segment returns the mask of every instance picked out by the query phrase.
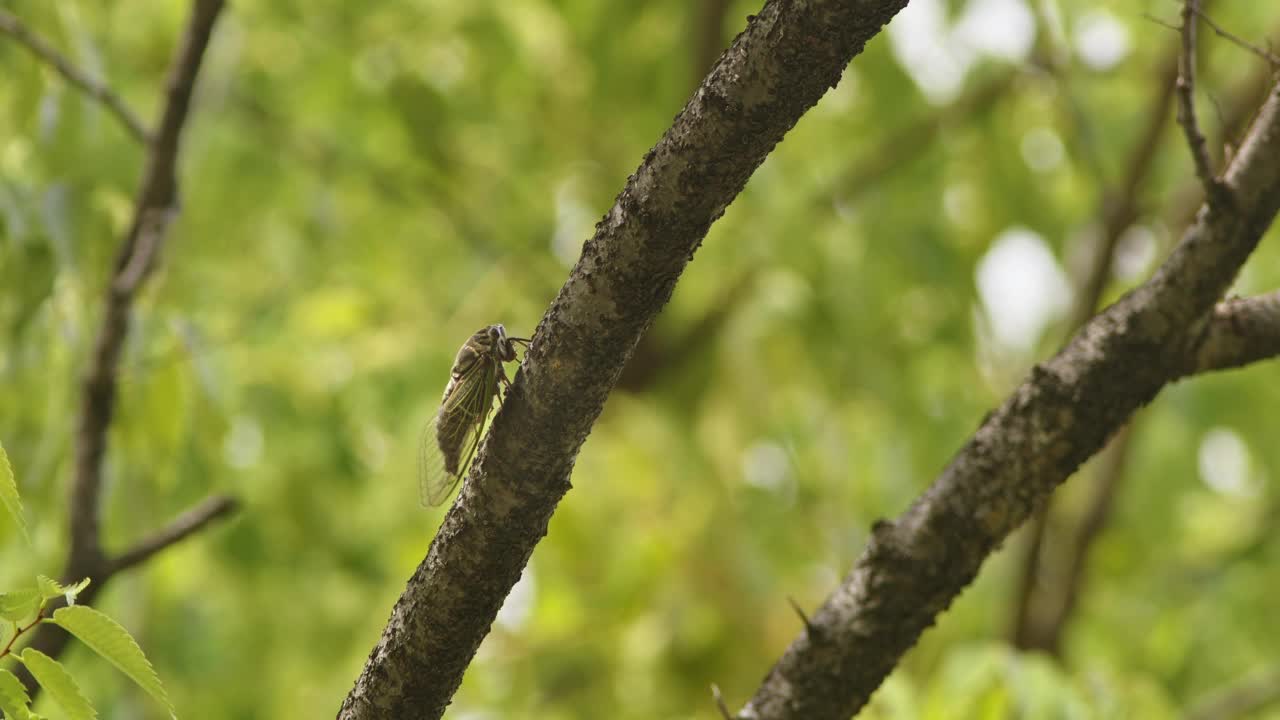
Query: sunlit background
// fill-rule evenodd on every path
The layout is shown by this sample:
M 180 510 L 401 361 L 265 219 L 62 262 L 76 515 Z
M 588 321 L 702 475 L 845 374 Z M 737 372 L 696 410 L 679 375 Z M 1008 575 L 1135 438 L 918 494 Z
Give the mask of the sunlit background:
M 214 491 L 243 498 L 242 514 L 115 580 L 97 603 L 138 636 L 184 718 L 305 718 L 335 714 L 444 513 L 418 507 L 416 447 L 461 342 L 480 325 L 501 321 L 515 334 L 532 332 L 599 218 L 715 58 L 761 3 L 670 0 L 335 3 L 235 0 L 221 19 L 201 79 L 182 161 L 183 213 L 142 301 L 128 345 L 106 472 L 105 533 L 117 549 Z M 1034 362 L 1063 343 L 1099 236 L 1105 200 L 1121 189 L 1178 36 L 1156 20 L 1178 21 L 1173 1 L 913 0 L 767 160 L 708 237 L 582 449 L 569 493 L 466 676 L 449 718 L 716 718 L 711 683 L 737 708 L 802 626 L 788 601 L 813 609 L 854 563 L 873 520 L 899 514 Z M 1275 362 L 1175 385 L 1140 415 L 1111 518 L 1091 551 L 1083 593 L 1059 657 L 1008 649 L 1022 545 L 1015 537 L 897 669 L 863 718 L 1055 717 L 1164 718 L 1280 658 L 1278 499 L 1280 374 Z M 0 430 L 27 506 L 35 551 L 0 525 L 0 579 L 9 586 L 62 569 L 74 412 L 112 258 L 128 218 L 145 151 L 109 115 L 9 40 L 0 36 Z M 5 6 L 151 119 L 188 3 L 13 0 Z M 1197 203 L 1188 154 L 1170 117 L 1112 264 L 1104 302 L 1144 279 L 1174 243 Z M 1218 156 L 1261 101 L 1269 72 L 1260 60 L 1204 32 L 1202 121 Z M 109 667 L 77 649 L 65 656 L 105 718 L 159 718 L 161 713 Z M 1280 5 L 1222 0 L 1210 8 L 1216 21 L 1257 42 L 1280 35 Z M 1235 288 L 1242 295 L 1280 287 L 1280 248 L 1272 231 Z M 1076 522 L 1092 496 L 1091 466 L 1059 492 L 1056 524 Z

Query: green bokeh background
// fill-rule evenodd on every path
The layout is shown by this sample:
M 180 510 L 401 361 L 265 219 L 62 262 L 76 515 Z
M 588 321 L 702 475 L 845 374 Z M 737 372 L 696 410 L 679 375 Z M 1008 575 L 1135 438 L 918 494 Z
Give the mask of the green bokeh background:
M 517 335 L 532 331 L 598 219 L 700 78 L 701 0 L 339 3 L 238 0 L 221 17 L 202 75 L 181 162 L 183 213 L 139 305 L 125 355 L 106 471 L 104 532 L 110 548 L 121 548 L 212 492 L 241 496 L 242 513 L 114 582 L 97 604 L 137 635 L 185 719 L 329 717 L 337 711 L 443 514 L 418 507 L 415 471 L 417 437 L 436 406 L 456 347 L 479 326 L 500 320 Z M 995 342 L 975 274 L 998 237 L 1017 227 L 1034 233 L 1072 279 L 1080 277 L 1104 189 L 1119 184 L 1156 88 L 1156 69 L 1176 36 L 1140 13 L 1176 20 L 1174 2 L 913 1 L 912 12 L 935 10 L 943 34 L 978 25 L 1012 37 L 992 12 L 1012 5 L 1035 23 L 1035 46 L 1015 59 L 971 48 L 951 64 L 956 87 L 941 91 L 906 59 L 907 33 L 874 38 L 837 87 L 793 129 L 711 231 L 643 347 L 660 359 L 649 383 L 613 394 L 578 458 L 571 490 L 466 677 L 449 718 L 716 718 L 711 682 L 737 707 L 801 627 L 787 600 L 814 608 L 856 560 L 871 522 L 901 512 L 1030 366 L 1060 344 L 1068 328 L 1050 316 L 1019 347 Z M 878 692 L 863 718 L 1159 718 L 1280 658 L 1278 506 L 1280 370 L 1274 361 L 1173 386 L 1143 413 L 1114 515 L 1091 555 L 1087 588 L 1060 660 L 1006 649 L 1020 543 L 1011 540 Z M 33 529 L 33 548 L 0 525 L 0 579 L 8 588 L 59 569 L 66 549 L 65 502 L 78 384 L 99 319 L 105 280 L 129 214 L 145 151 L 110 116 L 7 38 L 0 36 L 0 439 L 11 456 Z M 5 5 L 94 75 L 107 78 L 149 122 L 188 6 L 184 2 L 16 0 Z M 1170 118 L 1136 223 L 1153 251 L 1106 298 L 1143 278 L 1177 238 L 1192 173 Z M 1205 32 L 1201 117 L 1217 149 L 1221 116 L 1262 62 Z M 79 647 L 63 656 L 105 718 L 160 718 L 160 710 L 110 668 Z M 1259 42 L 1280 20 L 1271 3 L 1218 2 L 1214 19 Z M 1280 247 L 1270 232 L 1236 290 L 1247 295 L 1280 287 Z M 1096 24 L 1122 32 L 1125 52 L 1107 68 L 1085 63 L 1081 38 Z M 974 110 L 948 103 L 1012 72 L 1017 76 L 992 104 Z M 1091 486 L 1077 477 L 1058 494 L 1066 520 L 1084 508 Z M 846 193 L 847 179 L 885 153 L 893 162 L 866 187 Z M 721 29 L 726 44 L 760 3 L 732 2 Z M 931 116 L 944 121 L 911 144 L 896 140 L 902 129 Z M 1205 481 L 1225 464 L 1233 485 Z

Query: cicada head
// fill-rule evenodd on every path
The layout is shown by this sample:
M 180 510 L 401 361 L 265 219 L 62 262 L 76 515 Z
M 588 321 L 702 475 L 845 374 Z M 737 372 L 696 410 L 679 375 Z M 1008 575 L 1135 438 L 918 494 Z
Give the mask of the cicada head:
M 487 330 L 492 351 L 502 362 L 510 362 L 516 359 L 515 339 L 508 337 L 503 324 L 495 324 L 488 326 Z

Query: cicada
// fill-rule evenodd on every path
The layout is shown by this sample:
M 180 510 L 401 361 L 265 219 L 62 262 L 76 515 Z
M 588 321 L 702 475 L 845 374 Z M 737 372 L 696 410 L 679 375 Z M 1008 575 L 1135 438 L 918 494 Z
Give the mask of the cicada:
M 480 329 L 465 342 L 456 355 L 438 412 L 425 428 L 421 437 L 419 477 L 422 503 L 432 506 L 440 505 L 450 494 L 469 467 L 479 445 L 484 428 L 500 386 L 510 386 L 503 364 L 516 360 L 516 344 L 528 346 L 529 339 L 507 336 L 503 324 L 493 324 Z

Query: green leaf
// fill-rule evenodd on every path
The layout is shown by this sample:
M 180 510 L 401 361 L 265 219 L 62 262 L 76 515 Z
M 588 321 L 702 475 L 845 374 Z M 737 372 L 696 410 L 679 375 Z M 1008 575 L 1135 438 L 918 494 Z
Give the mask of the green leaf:
M 0 618 L 16 622 L 33 616 L 38 610 L 41 604 L 41 597 L 35 589 L 27 589 L 0 593 Z
M 34 648 L 28 647 L 22 653 L 20 659 L 40 685 L 64 711 L 69 720 L 94 720 L 98 715 L 84 696 L 71 674 L 58 661 Z
M 85 578 L 73 585 L 63 585 L 56 581 L 43 575 L 37 575 L 37 585 L 40 595 L 47 601 L 61 596 L 65 597 L 69 605 L 74 604 L 75 598 L 90 582 L 90 578 Z
M 24 538 L 29 544 L 30 540 L 23 515 L 21 502 L 13 470 L 4 447 L 0 444 L 0 502 L 19 528 Z
M 7 670 L 0 669 L 0 709 L 8 720 L 29 720 L 31 713 L 29 709 L 30 699 L 20 680 L 12 673 Z
M 81 605 L 62 608 L 56 611 L 51 619 L 47 620 L 65 629 L 131 678 L 137 684 L 168 710 L 170 716 L 176 718 L 176 713 L 154 669 L 130 634 L 118 623 L 100 611 Z

